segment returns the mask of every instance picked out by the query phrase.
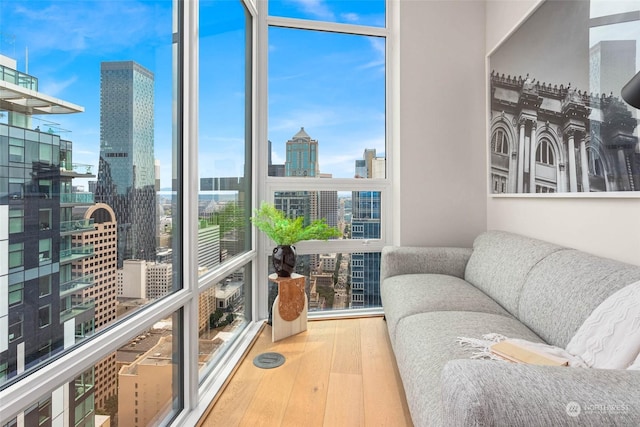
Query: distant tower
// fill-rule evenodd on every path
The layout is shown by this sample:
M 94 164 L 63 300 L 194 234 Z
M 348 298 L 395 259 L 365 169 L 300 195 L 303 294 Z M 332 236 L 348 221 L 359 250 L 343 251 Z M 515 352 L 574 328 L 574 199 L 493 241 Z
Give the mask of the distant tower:
M 636 40 L 609 40 L 599 42 L 591 48 L 589 53 L 590 65 L 590 91 L 594 94 L 599 95 L 603 94 L 608 95 L 612 94 L 617 97 L 620 97 L 621 88 L 636 74 Z
M 95 194 L 96 201 L 108 204 L 114 209 L 118 226 L 118 268 L 122 267 L 124 259 L 155 260 L 156 212 L 156 180 L 154 164 L 154 74 L 133 61 L 101 62 L 101 101 L 100 120 L 101 128 L 99 170 Z
M 351 308 L 381 306 L 380 291 L 380 252 L 361 252 L 352 254 L 351 287 Z M 381 235 L 381 193 L 374 191 L 353 191 L 352 196 L 352 217 L 351 221 L 352 239 L 379 239 Z M 362 160 L 357 160 L 355 165 L 356 175 L 360 174 L 362 178 L 384 178 L 385 174 L 384 165 L 384 158 L 377 158 L 375 149 L 365 149 Z
M 284 164 L 272 164 L 272 143 L 269 139 L 268 144 L 268 176 L 276 176 L 281 177 L 285 176 L 285 168 Z
M 318 151 L 318 140 L 313 140 L 305 131 L 303 126 L 300 131 L 291 138 L 286 144 L 286 152 L 285 175 L 288 177 L 319 177 Z

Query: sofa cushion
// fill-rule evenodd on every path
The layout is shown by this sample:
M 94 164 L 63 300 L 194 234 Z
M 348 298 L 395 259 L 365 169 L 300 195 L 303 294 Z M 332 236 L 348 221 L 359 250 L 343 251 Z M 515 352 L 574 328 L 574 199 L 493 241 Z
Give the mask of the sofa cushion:
M 607 298 L 620 289 L 640 279 L 640 267 L 600 257 L 576 250 L 566 250 L 551 254 L 532 268 L 523 287 L 519 302 L 519 319 L 534 331 L 548 343 L 564 348 L 590 314 Z
M 554 244 L 502 231 L 489 231 L 482 234 L 475 239 L 473 247 L 473 252 L 466 266 L 465 279 L 495 300 L 514 316 L 518 317 L 519 300 L 521 289 L 530 270 L 543 259 L 552 253 L 567 249 Z
M 414 426 L 439 426 L 443 425 L 441 399 L 441 373 L 445 364 L 451 359 L 469 359 L 472 352 L 456 342 L 457 337 L 480 337 L 485 334 L 493 332 L 516 338 L 537 342 L 542 340 L 516 319 L 496 314 L 476 312 L 448 311 L 435 311 L 405 317 L 400 320 L 396 328 L 396 337 L 392 344 L 405 391 Z
M 566 348 L 568 352 L 581 357 L 589 367 L 608 369 L 625 369 L 632 365 L 640 352 L 640 280 L 620 289 L 605 300 L 592 312 L 569 342 Z
M 444 425 L 452 427 L 489 426 L 529 427 L 533 426 L 574 427 L 627 427 L 640 425 L 640 372 L 632 372 L 624 370 L 568 368 L 476 360 L 458 360 L 447 362 L 442 373 L 442 393 Z
M 406 275 L 393 276 L 384 280 L 381 292 L 390 338 L 394 339 L 396 326 L 401 319 L 418 313 L 434 311 L 476 311 L 511 316 L 502 307 L 482 292 L 465 281 L 453 276 L 437 274 L 404 274 Z

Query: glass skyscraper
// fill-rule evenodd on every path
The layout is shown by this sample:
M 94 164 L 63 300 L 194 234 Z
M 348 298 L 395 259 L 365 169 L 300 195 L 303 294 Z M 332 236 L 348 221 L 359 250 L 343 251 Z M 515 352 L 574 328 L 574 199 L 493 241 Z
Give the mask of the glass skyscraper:
M 351 257 L 352 262 L 351 279 L 352 290 L 351 297 L 351 307 L 373 307 L 381 305 L 380 292 L 380 252 L 363 253 L 353 253 Z M 380 192 L 364 191 L 352 192 L 352 239 L 380 239 L 380 214 L 381 210 L 380 201 Z
M 291 140 L 287 141 L 286 148 L 285 176 L 290 177 L 300 176 L 309 177 L 318 177 L 319 173 L 318 156 L 318 141 L 312 139 L 305 131 L 303 126 L 299 132 L 294 135 Z
M 101 98 L 100 123 L 101 129 L 98 180 L 95 191 L 96 201 L 108 204 L 114 209 L 118 226 L 118 268 L 122 267 L 124 259 L 155 260 L 156 205 L 154 155 L 154 76 L 152 72 L 132 61 L 101 62 Z
M 39 92 L 37 78 L 17 70 L 17 61 L 0 54 L 0 79 L 4 84 L 4 101 L 2 107 L 6 123 L 0 123 L 0 385 L 32 371 L 49 359 L 94 333 L 95 303 L 83 290 L 93 285 L 93 277 L 75 273 L 71 265 L 75 262 L 93 256 L 93 246 L 73 243 L 73 238 L 95 229 L 92 220 L 77 220 L 73 215 L 74 208 L 93 205 L 93 194 L 73 192 L 73 178 L 93 178 L 89 167 L 73 163 L 72 141 L 60 138 L 61 129 L 50 120 L 38 118 L 35 124 L 33 115 L 80 113 L 84 108 Z M 83 425 L 84 420 L 93 420 L 93 390 L 76 387 L 78 381 L 93 382 L 93 372 L 92 368 L 79 377 L 61 387 L 60 391 L 74 396 L 59 419 L 70 425 Z M 22 413 L 22 425 L 48 425 L 52 404 L 52 398 L 44 398 Z
M 351 307 L 373 307 L 381 305 L 380 292 L 380 252 L 364 252 L 360 253 L 353 253 L 351 258 L 352 262 L 351 279 L 352 290 L 351 295 Z M 352 239 L 381 239 L 381 193 L 376 191 L 354 191 L 352 195 L 352 214 L 351 225 Z M 356 160 L 355 167 L 356 177 L 365 178 L 375 178 L 379 172 L 384 178 L 384 171 L 375 171 L 374 165 L 377 158 L 375 149 L 364 149 L 363 160 Z

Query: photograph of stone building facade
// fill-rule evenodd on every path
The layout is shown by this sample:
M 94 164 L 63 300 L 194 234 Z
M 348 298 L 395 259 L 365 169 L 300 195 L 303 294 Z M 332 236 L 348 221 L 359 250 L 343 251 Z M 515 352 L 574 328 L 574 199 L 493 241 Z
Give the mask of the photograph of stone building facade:
M 491 106 L 490 131 L 491 191 L 495 193 L 531 193 L 633 191 L 640 191 L 640 153 L 636 128 L 635 111 L 616 95 L 597 95 L 569 86 L 542 83 L 528 76 L 512 76 L 493 71 L 490 76 L 490 98 Z

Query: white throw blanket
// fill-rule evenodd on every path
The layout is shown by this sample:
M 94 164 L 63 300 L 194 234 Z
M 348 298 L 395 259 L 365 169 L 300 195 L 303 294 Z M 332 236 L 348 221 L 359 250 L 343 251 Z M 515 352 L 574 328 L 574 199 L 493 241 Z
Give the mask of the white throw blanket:
M 608 369 L 625 369 L 629 368 L 640 369 L 640 280 L 617 291 L 600 304 L 584 322 L 567 346 L 567 351 L 581 357 L 590 367 Z
M 565 349 L 541 343 L 536 343 L 519 339 L 510 340 L 537 351 L 569 360 L 569 367 L 587 367 L 607 369 L 633 369 L 640 370 L 640 280 L 617 291 L 600 304 L 585 321 L 571 340 Z M 458 337 L 457 342 L 464 346 L 470 347 L 476 350 L 471 357 L 505 360 L 490 352 L 490 345 L 508 338 L 500 334 L 492 333 L 483 336 L 482 339 Z
M 520 339 L 508 338 L 503 335 L 495 333 L 491 333 L 482 336 L 482 339 L 469 338 L 465 337 L 458 337 L 456 342 L 465 347 L 469 347 L 476 350 L 471 357 L 473 359 L 482 359 L 505 360 L 505 359 L 491 352 L 490 346 L 496 343 L 507 339 L 526 348 L 545 354 L 562 358 L 567 359 L 570 367 L 580 367 L 587 368 L 588 366 L 581 358 L 571 354 L 564 349 L 542 343 L 538 343 Z

